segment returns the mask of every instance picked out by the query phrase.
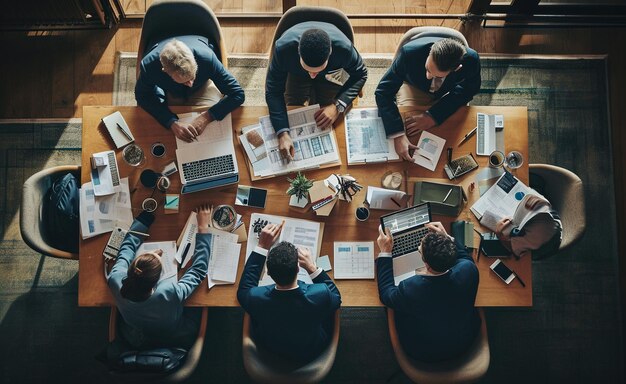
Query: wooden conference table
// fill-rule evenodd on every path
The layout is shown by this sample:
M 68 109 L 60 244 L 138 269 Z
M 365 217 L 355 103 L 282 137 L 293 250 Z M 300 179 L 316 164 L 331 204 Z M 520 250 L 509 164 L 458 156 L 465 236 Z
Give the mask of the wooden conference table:
M 372 210 L 368 221 L 360 222 L 355 219 L 355 210 L 365 198 L 365 188 L 356 195 L 351 203 L 339 200 L 329 217 L 319 217 L 311 210 L 288 206 L 289 197 L 285 192 L 289 186 L 285 176 L 251 182 L 242 148 L 235 134 L 234 140 L 240 172 L 240 184 L 268 189 L 268 198 L 265 210 L 236 206 L 248 229 L 251 212 L 256 212 L 307 219 L 326 223 L 320 255 L 328 255 L 333 261 L 333 242 L 338 241 L 376 241 L 380 216 L 388 211 Z M 169 130 L 165 130 L 149 115 L 139 107 L 99 106 L 86 106 L 83 110 L 82 157 L 82 183 L 90 180 L 90 154 L 115 148 L 101 121 L 102 117 L 119 110 L 131 129 L 138 145 L 146 152 L 146 168 L 160 171 L 167 163 L 175 158 L 175 138 Z M 475 151 L 476 134 L 459 147 L 460 139 L 476 125 L 476 112 L 503 114 L 505 121 L 505 151 L 516 150 L 524 155 L 524 163 L 514 174 L 528 185 L 528 124 L 526 107 L 487 107 L 463 107 L 440 126 L 433 129 L 433 133 L 446 139 L 446 145 L 454 148 L 453 158 Z M 409 179 L 407 191 L 412 194 L 413 184 L 417 178 L 439 179 L 448 182 L 443 169 L 446 154 L 445 150 L 434 172 L 407 162 L 397 162 L 347 166 L 345 136 L 343 121 L 338 121 L 335 125 L 342 165 L 338 167 L 306 171 L 308 179 L 323 180 L 332 173 L 351 174 L 361 185 L 381 186 L 381 175 L 390 170 L 407 172 Z M 506 286 L 488 267 L 494 260 L 481 255 L 478 265 L 480 280 L 476 302 L 476 306 L 532 306 L 531 258 L 527 257 L 517 260 L 511 259 L 506 262 L 526 283 L 525 289 L 517 280 Z M 79 306 L 110 306 L 115 304 L 103 274 L 104 263 L 102 252 L 109 237 L 109 233 L 80 241 L 79 276 Z M 159 202 L 155 221 L 151 228 L 149 241 L 176 240 L 179 235 L 191 210 L 203 203 L 235 205 L 236 184 L 220 188 L 182 195 L 180 199 L 179 213 L 165 215 L 163 209 L 163 195 L 157 191 L 155 196 Z M 199 306 L 238 306 L 236 291 L 243 268 L 245 247 L 243 243 L 241 251 L 237 282 L 233 285 L 214 286 L 210 291 L 205 280 L 188 300 L 186 305 Z M 376 280 L 337 280 L 336 284 L 341 293 L 343 306 L 382 306 L 378 293 Z M 434 216 L 433 220 L 442 221 L 449 233 L 450 223 L 456 219 L 471 220 L 480 228 L 469 208 L 479 196 L 478 187 L 470 193 L 468 186 L 474 179 L 475 170 L 461 177 L 459 183 L 463 185 L 470 200 L 459 217 Z M 268 114 L 266 107 L 242 107 L 232 113 L 233 129 L 237 132 L 243 127 L 258 122 L 258 117 Z M 140 213 L 141 201 L 153 192 L 140 184 L 132 197 L 133 217 Z M 115 150 L 121 177 L 131 176 L 131 182 L 138 172 L 122 160 L 120 150 Z M 155 141 L 166 145 L 166 155 L 157 159 L 148 152 Z M 167 193 L 180 193 L 180 180 L 178 173 L 171 176 L 172 186 Z M 481 167 L 487 166 L 487 157 L 476 156 Z M 175 112 L 193 111 L 195 107 L 179 107 Z

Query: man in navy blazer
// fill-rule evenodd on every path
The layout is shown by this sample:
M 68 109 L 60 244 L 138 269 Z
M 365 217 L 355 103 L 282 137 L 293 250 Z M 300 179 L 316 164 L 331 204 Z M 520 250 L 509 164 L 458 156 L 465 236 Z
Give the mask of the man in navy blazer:
M 135 89 L 135 95 L 138 105 L 148 112 L 164 127 L 172 130 L 176 137 L 189 142 L 201 133 L 212 120 L 221 120 L 244 102 L 244 91 L 235 78 L 226 70 L 213 51 L 213 47 L 205 36 L 188 35 L 168 38 L 151 44 L 140 64 L 140 73 Z M 169 109 L 168 105 L 205 105 L 210 107 L 190 123 L 180 122 L 177 115 Z
M 418 136 L 420 132 L 441 124 L 460 107 L 468 103 L 479 90 L 481 82 L 479 57 L 476 51 L 465 46 L 455 39 L 430 36 L 418 37 L 401 47 L 391 66 L 381 80 L 375 92 L 376 101 L 388 138 L 394 138 L 396 152 L 405 160 L 414 162 L 408 150 L 417 148 L 409 142 L 409 137 Z M 428 110 L 417 116 L 408 117 L 404 123 L 397 106 L 430 106 Z
M 449 237 L 440 222 L 426 224 L 431 232 L 424 237 L 420 249 L 426 269 L 403 281 L 396 287 L 394 283 L 392 251 L 393 247 L 393 239 L 387 227 L 387 234 L 379 228 L 378 244 L 381 251 L 376 261 L 378 285 L 380 300 L 388 307 L 395 311 L 396 326 L 401 344 L 406 353 L 418 361 L 433 362 L 451 359 L 465 352 L 477 337 L 481 321 L 474 304 L 478 286 L 479 277 L 477 268 L 472 258 L 460 244 Z
M 294 147 L 290 136 L 286 105 L 304 105 L 307 101 L 311 104 L 319 103 L 322 107 L 315 115 L 317 125 L 322 129 L 332 125 L 337 118 L 352 102 L 357 97 L 367 78 L 367 70 L 360 55 L 348 37 L 334 25 L 329 23 L 311 21 L 297 24 L 285 31 L 275 43 L 272 59 L 267 72 L 265 93 L 271 121 L 278 137 L 281 154 L 289 161 L 295 154 Z M 340 79 L 341 69 L 348 73 L 349 77 L 342 85 Z M 314 89 L 315 103 L 311 96 Z
M 247 260 L 237 293 L 238 301 L 251 318 L 251 335 L 255 342 L 278 356 L 297 363 L 305 363 L 317 357 L 328 344 L 332 336 L 334 313 L 340 307 L 341 301 L 340 293 L 330 277 L 322 269 L 315 266 L 308 249 L 296 249 L 293 244 L 283 241 L 267 252 L 278 238 L 282 229 L 282 225 L 268 224 L 261 232 L 258 245 Z M 261 287 L 257 286 L 266 261 L 267 254 L 267 272 L 277 284 Z M 314 284 L 306 284 L 297 280 L 299 265 L 308 272 Z

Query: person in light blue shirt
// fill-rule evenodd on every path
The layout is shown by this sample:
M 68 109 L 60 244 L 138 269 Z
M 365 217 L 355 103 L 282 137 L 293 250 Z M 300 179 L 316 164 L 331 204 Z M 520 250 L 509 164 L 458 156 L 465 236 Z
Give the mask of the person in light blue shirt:
M 209 232 L 211 209 L 205 205 L 198 209 L 198 233 L 196 237 L 196 245 L 191 266 L 178 281 L 174 277 L 159 282 L 162 268 L 161 261 L 162 250 L 159 250 L 135 256 L 137 250 L 143 241 L 137 233 L 146 233 L 154 220 L 154 215 L 143 211 L 133 223 L 127 235 L 121 246 L 117 259 L 107 279 L 108 285 L 113 295 L 122 320 L 119 324 L 119 332 L 123 339 L 134 348 L 142 349 L 161 347 L 177 347 L 188 348 L 193 344 L 199 328 L 201 312 L 199 308 L 183 307 L 184 302 L 204 279 L 207 273 L 210 254 L 210 245 L 212 236 Z

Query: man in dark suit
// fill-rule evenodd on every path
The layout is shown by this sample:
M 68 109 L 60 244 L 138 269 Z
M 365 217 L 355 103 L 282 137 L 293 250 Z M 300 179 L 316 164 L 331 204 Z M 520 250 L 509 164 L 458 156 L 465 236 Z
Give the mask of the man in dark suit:
M 349 39 L 333 24 L 312 21 L 298 24 L 286 30 L 276 42 L 266 80 L 266 99 L 272 124 L 279 139 L 279 144 L 282 155 L 288 160 L 295 155 L 294 148 L 289 131 L 286 105 L 304 105 L 307 101 L 311 104 L 319 103 L 322 107 L 315 115 L 317 125 L 322 129 L 332 125 L 358 95 L 367 78 L 367 70 L 360 55 Z M 342 68 L 350 76 L 342 85 L 340 78 Z M 313 89 L 315 98 L 311 96 Z
M 393 246 L 393 239 L 387 227 L 387 234 L 379 228 L 378 244 L 381 251 L 376 262 L 378 284 L 380 299 L 385 305 L 395 311 L 396 326 L 402 347 L 408 355 L 419 361 L 432 362 L 451 359 L 465 352 L 476 338 L 480 327 L 480 318 L 474 305 L 479 277 L 477 268 L 472 258 L 460 244 L 449 237 L 440 222 L 426 224 L 431 231 L 424 238 L 419 249 L 426 268 L 395 286 L 391 253 Z
M 201 133 L 212 120 L 221 120 L 244 102 L 244 92 L 238 82 L 224 67 L 215 54 L 206 37 L 191 35 L 165 39 L 150 45 L 140 64 L 140 73 L 135 89 L 135 96 L 138 104 L 166 128 L 171 129 L 176 137 L 189 142 Z M 177 115 L 169 109 L 167 105 L 205 105 L 210 107 L 190 123 L 180 122 Z
M 277 355 L 297 363 L 305 363 L 317 357 L 328 344 L 332 336 L 334 314 L 341 304 L 340 293 L 330 277 L 320 268 L 315 267 L 309 249 L 296 249 L 292 243 L 281 242 L 268 252 L 268 250 L 279 237 L 282 225 L 269 224 L 261 232 L 258 245 L 248 258 L 242 275 L 237 294 L 239 302 L 251 318 L 251 334 L 255 342 Z M 257 286 L 266 261 L 267 254 L 267 273 L 277 284 L 261 287 Z M 299 264 L 309 273 L 314 284 L 306 284 L 297 280 Z
M 408 150 L 417 148 L 409 142 L 409 137 L 418 136 L 420 132 L 441 124 L 460 107 L 468 103 L 479 90 L 481 82 L 479 57 L 477 53 L 454 39 L 430 36 L 418 37 L 402 46 L 391 66 L 381 80 L 375 92 L 376 101 L 388 138 L 394 138 L 396 152 L 405 160 L 414 161 Z M 421 114 L 408 117 L 404 123 L 397 106 L 417 106 L 431 106 L 428 110 Z

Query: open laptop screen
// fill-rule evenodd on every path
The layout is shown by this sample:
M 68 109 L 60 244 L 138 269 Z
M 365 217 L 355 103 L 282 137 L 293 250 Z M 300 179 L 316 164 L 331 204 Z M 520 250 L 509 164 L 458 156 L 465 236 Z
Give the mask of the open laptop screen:
M 392 234 L 394 234 L 408 230 L 418 228 L 431 221 L 431 216 L 429 203 L 424 203 L 419 205 L 415 206 L 388 214 L 381 217 L 381 223 L 383 230 L 386 228 L 390 228 Z

